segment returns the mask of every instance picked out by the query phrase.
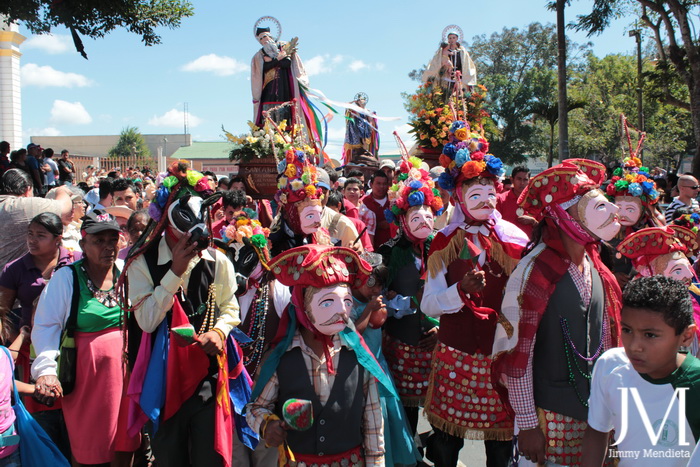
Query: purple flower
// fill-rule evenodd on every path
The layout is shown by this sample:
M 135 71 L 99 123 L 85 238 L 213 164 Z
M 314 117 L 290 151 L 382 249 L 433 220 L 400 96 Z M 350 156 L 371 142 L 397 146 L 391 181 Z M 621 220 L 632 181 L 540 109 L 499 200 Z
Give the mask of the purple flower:
M 486 163 L 487 170 L 492 174 L 498 176 L 502 175 L 503 171 L 503 165 L 502 161 L 498 158 L 493 155 Z
M 151 203 L 149 206 L 148 212 L 150 217 L 156 222 L 160 221 L 162 213 L 160 209 L 156 203 Z

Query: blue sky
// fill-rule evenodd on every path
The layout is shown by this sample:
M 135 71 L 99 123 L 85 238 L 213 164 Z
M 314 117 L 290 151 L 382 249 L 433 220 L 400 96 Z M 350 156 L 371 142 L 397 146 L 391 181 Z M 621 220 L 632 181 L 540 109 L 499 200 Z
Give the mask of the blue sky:
M 91 135 L 118 134 L 125 126 L 136 126 L 144 133 L 182 133 L 184 103 L 188 104 L 190 133 L 195 141 L 222 141 L 221 126 L 236 134 L 247 130 L 246 122 L 252 118 L 250 83 L 250 60 L 259 47 L 253 36 L 253 25 L 260 16 L 275 16 L 283 24 L 282 40 L 299 36 L 299 53 L 310 76 L 311 87 L 321 90 L 332 100 L 349 101 L 359 90 L 369 94 L 368 107 L 383 116 L 401 117 L 397 122 L 379 122 L 382 141 L 380 153 L 396 153 L 396 147 L 391 133 L 396 129 L 405 136 L 407 116 L 400 93 L 415 90 L 417 84 L 408 78 L 409 71 L 427 63 L 438 46 L 443 28 L 449 24 L 457 24 L 463 29 L 468 42 L 473 36 L 501 31 L 505 27 L 524 27 L 532 22 L 555 23 L 555 13 L 546 10 L 546 0 L 505 0 L 449 2 L 359 0 L 346 2 L 299 0 L 295 2 L 193 0 L 195 16 L 185 19 L 178 30 L 161 29 L 162 44 L 146 48 L 136 35 L 119 30 L 99 40 L 83 39 L 90 60 L 86 60 L 76 53 L 66 29 L 56 29 L 51 36 L 32 36 L 20 25 L 20 31 L 28 40 L 21 46 L 22 94 L 24 144 L 32 135 Z M 580 43 L 590 40 L 597 55 L 634 52 L 635 42 L 626 34 L 627 20 L 620 20 L 602 35 L 590 39 L 569 30 L 570 39 Z M 344 119 L 339 117 L 330 122 L 328 153 L 337 158 L 344 134 Z M 569 21 L 590 7 L 592 0 L 575 0 L 566 12 Z M 413 142 L 406 136 L 405 142 L 409 147 Z

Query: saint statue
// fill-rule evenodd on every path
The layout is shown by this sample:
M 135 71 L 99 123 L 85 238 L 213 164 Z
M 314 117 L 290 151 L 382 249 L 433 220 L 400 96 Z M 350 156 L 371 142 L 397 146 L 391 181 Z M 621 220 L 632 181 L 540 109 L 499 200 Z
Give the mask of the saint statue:
M 281 30 L 280 24 L 275 18 L 267 16 L 259 19 L 256 23 L 254 29 L 255 36 L 262 47 L 253 57 L 251 65 L 251 81 L 254 110 L 254 122 L 259 128 L 264 125 L 263 111 L 269 111 L 272 119 L 277 123 L 286 120 L 288 125 L 293 125 L 297 115 L 301 116 L 298 103 L 292 101 L 299 98 L 299 85 L 308 86 L 308 79 L 301 60 L 296 52 L 297 38 L 293 38 L 290 42 L 280 42 Z M 261 27 L 264 22 L 270 22 L 276 26 L 277 32 L 276 36 L 272 35 L 270 27 Z
M 343 150 L 343 155 L 346 163 L 366 164 L 372 166 L 378 166 L 378 160 L 377 156 L 379 144 L 379 136 L 378 132 L 377 119 L 373 117 L 374 113 L 369 111 L 361 112 L 349 108 L 346 112 L 346 131 Z M 364 111 L 369 97 L 364 92 L 360 92 L 355 95 L 352 103 Z
M 427 67 L 422 76 L 422 80 L 424 83 L 430 80 L 436 80 L 446 89 L 453 91 L 456 83 L 461 80 L 462 86 L 475 86 L 477 83 L 476 67 L 465 47 L 461 43 L 463 39 L 463 33 L 460 27 L 455 25 L 449 25 L 443 31 L 442 42 Z

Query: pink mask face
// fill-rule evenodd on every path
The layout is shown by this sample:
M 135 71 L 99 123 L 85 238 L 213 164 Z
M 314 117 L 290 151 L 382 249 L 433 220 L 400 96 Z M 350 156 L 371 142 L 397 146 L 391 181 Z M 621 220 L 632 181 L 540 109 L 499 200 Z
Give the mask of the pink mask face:
M 411 207 L 408 211 L 405 217 L 407 227 L 411 235 L 421 240 L 426 239 L 432 233 L 434 225 L 434 216 L 432 210 L 428 207 L 424 205 Z
M 490 183 L 483 185 L 477 182 L 467 187 L 462 187 L 463 200 L 463 204 L 467 212 L 475 219 L 480 221 L 484 221 L 488 219 L 496 208 L 496 191 L 494 185 Z
M 665 256 L 669 257 L 664 266 L 663 265 L 664 261 L 660 261 L 660 266 L 663 266 L 663 270 L 655 271 L 655 273 L 683 282 L 689 285 L 693 279 L 693 275 L 692 268 L 686 256 L 681 252 L 675 252 Z
M 310 319 L 317 330 L 324 335 L 331 336 L 337 334 L 346 327 L 353 304 L 352 295 L 349 288 L 344 284 L 339 284 L 322 288 L 316 293 L 312 297 L 308 304 L 309 309 L 307 311 Z
M 321 217 L 322 207 L 319 205 L 312 205 L 306 207 L 301 211 L 300 216 L 300 221 L 301 229 L 304 234 L 309 235 L 314 233 L 320 228 L 321 224 Z
M 581 206 L 578 207 L 581 219 L 581 223 L 595 236 L 603 240 L 608 241 L 615 237 L 619 231 L 621 227 L 618 217 L 619 208 L 614 204 L 610 202 L 600 190 L 595 190 L 591 195 L 587 194 L 580 202 L 586 203 L 582 213 Z
M 626 196 L 624 197 L 616 197 L 615 203 L 619 208 L 619 221 L 622 226 L 635 226 L 640 219 L 642 214 L 642 207 L 641 202 L 638 198 Z

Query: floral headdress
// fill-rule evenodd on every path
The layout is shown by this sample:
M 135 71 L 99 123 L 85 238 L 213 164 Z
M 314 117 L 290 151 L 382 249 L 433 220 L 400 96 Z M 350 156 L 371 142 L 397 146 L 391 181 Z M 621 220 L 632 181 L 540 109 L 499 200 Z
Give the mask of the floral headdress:
M 637 197 L 641 200 L 643 205 L 647 206 L 652 205 L 658 202 L 659 196 L 655 183 L 648 172 L 648 167 L 643 167 L 640 159 L 633 155 L 624 159 L 622 167 L 616 168 L 613 172 L 613 176 L 607 187 L 606 193 L 612 202 L 616 196 L 628 196 Z
M 698 232 L 700 225 L 700 214 L 696 213 L 688 214 L 681 215 L 677 217 L 673 221 L 674 225 L 682 226 L 696 233 Z
M 153 201 L 149 206 L 149 216 L 157 222 L 161 219 L 173 191 L 178 183 L 180 183 L 176 196 L 178 199 L 188 193 L 194 196 L 205 198 L 211 196 L 214 192 L 210 187 L 208 178 L 201 173 L 197 171 L 190 169 L 186 162 L 179 161 L 171 164 L 166 173 L 162 173 L 157 177 L 158 185 Z
M 260 259 L 263 266 L 268 270 L 268 263 L 270 259 L 268 246 L 269 244 L 268 238 L 271 231 L 267 228 L 263 228 L 259 220 L 249 217 L 245 211 L 240 211 L 235 214 L 230 224 L 221 230 L 221 237 L 222 241 L 229 245 L 234 242 L 242 244 L 246 243 L 243 238 L 247 238 L 250 243 L 255 249 Z
M 400 217 L 406 214 L 411 207 L 424 205 L 430 207 L 436 215 L 440 215 L 444 208 L 440 194 L 428 172 L 421 168 L 422 160 L 417 157 L 411 157 L 402 161 L 399 166 L 398 182 L 390 188 L 389 196 L 392 201 L 390 209 L 385 210 L 385 217 L 387 221 L 400 225 Z
M 503 163 L 499 158 L 488 153 L 489 143 L 482 135 L 470 131 L 470 125 L 464 121 L 454 121 L 449 129 L 449 142 L 445 145 L 439 158 L 439 163 L 445 168 L 445 172 L 439 177 L 438 182 L 443 189 L 453 191 L 459 182 L 482 176 L 482 177 L 497 178 L 504 174 Z
M 290 206 L 299 201 L 320 199 L 321 191 L 317 189 L 317 172 L 316 167 L 312 165 L 304 151 L 292 147 L 285 153 L 285 159 L 278 164 L 278 171 L 281 175 L 278 180 L 278 191 L 275 197 L 276 201 L 282 206 Z

